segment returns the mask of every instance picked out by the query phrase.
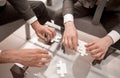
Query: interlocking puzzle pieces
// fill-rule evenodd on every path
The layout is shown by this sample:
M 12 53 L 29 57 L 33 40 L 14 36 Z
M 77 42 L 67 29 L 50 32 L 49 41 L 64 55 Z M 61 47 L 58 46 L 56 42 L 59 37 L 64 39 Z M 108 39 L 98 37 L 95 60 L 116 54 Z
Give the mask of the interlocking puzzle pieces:
M 78 41 L 78 45 L 77 52 L 79 52 L 81 56 L 87 56 L 88 55 L 86 50 L 85 46 L 87 43 L 83 41 L 79 40 Z M 52 39 L 52 42 L 56 41 L 54 42 L 60 42 L 60 41 L 62 37 L 60 35 L 56 35 L 54 39 Z M 69 51 L 68 49 L 67 51 Z
M 53 23 L 55 22 L 50 23 L 52 22 L 46 22 L 45 25 L 49 25 L 47 26 L 52 27 L 58 30 L 61 30 L 61 26 L 59 26 L 55 24 Z
M 32 74 L 36 77 L 34 78 L 46 78 L 40 73 L 42 72 L 40 72 Z
M 45 25 L 49 25 L 47 26 L 57 29 L 59 31 L 61 31 L 61 26 L 59 26 L 55 24 L 54 23 L 53 19 L 52 22 L 46 22 Z M 55 42 L 53 41 L 57 42 L 61 42 L 60 41 L 62 37 L 63 36 L 59 33 L 57 33 L 55 37 L 52 39 L 51 38 L 51 42 Z
M 29 41 L 36 45 L 41 47 L 42 48 L 47 49 L 51 48 L 49 47 L 51 46 L 45 43 L 40 39 L 37 37 L 33 38 Z
M 87 43 L 83 41 L 79 40 L 78 41 L 78 45 L 77 52 L 79 52 L 81 56 L 87 56 L 88 55 L 86 50 L 85 46 Z
M 85 46 L 87 43 L 83 41 L 79 40 L 78 39 L 78 43 L 77 52 L 79 52 L 81 56 L 87 56 L 88 55 L 86 50 Z M 56 36 L 52 41 L 53 43 L 53 41 L 57 42 L 61 42 L 60 41 L 62 37 L 60 35 L 56 35 Z M 69 50 L 68 49 L 68 51 L 69 51 Z
M 57 69 L 57 72 L 60 76 L 61 77 L 63 78 L 63 76 L 64 78 L 67 73 L 66 63 L 65 63 L 62 61 L 60 59 L 56 65 Z
M 52 42 L 60 42 L 62 38 L 61 34 L 57 33 L 55 37 L 50 41 Z
M 82 56 L 87 56 L 88 55 L 86 49 L 85 45 L 88 44 L 86 42 L 79 40 L 78 39 L 78 44 L 77 51 L 75 52 L 77 52 Z M 71 54 L 69 55 L 73 54 L 71 55 L 75 54 L 74 50 L 72 50 L 68 48 L 65 47 L 65 53 L 67 53 L 68 55 Z

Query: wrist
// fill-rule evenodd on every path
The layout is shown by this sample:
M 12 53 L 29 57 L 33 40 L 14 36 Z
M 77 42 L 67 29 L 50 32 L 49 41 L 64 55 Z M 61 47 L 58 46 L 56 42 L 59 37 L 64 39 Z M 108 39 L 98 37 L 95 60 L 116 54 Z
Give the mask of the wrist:
M 108 45 L 110 46 L 114 43 L 113 42 L 112 38 L 108 35 L 104 37 L 106 38 L 105 39 Z
M 19 62 L 17 55 L 20 55 L 18 54 L 17 53 L 17 52 L 13 50 L 2 50 L 0 57 L 0 63 L 12 63 Z
M 69 22 L 64 23 L 65 28 L 70 27 L 75 27 L 73 22 L 69 21 Z
M 33 22 L 31 25 L 32 27 L 35 31 L 39 29 L 42 25 L 37 21 Z

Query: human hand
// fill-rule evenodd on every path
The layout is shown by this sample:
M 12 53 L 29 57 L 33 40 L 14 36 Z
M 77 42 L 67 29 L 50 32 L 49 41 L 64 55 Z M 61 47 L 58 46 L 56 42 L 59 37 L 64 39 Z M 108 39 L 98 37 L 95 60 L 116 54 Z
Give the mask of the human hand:
M 37 20 L 36 22 L 32 24 L 32 26 L 36 33 L 39 38 L 47 42 L 48 42 L 47 36 L 46 38 L 45 35 L 47 35 L 48 36 L 50 40 L 55 37 L 56 33 L 55 29 L 47 26 L 44 26 L 40 25 L 40 24 Z
M 112 46 L 113 41 L 111 37 L 107 35 L 107 36 L 104 37 L 92 42 L 87 44 L 86 46 L 86 50 L 91 54 L 91 56 L 98 60 L 99 60 L 103 59 L 107 51 L 110 46 L 111 44 Z
M 66 47 L 76 51 L 77 50 L 78 42 L 78 34 L 73 22 L 68 22 L 66 23 L 65 24 L 65 30 L 63 34 L 62 44 Z
M 13 54 L 11 58 L 14 59 L 14 62 L 22 64 L 26 66 L 38 67 L 42 67 L 43 66 L 47 63 L 50 62 L 51 57 L 46 50 L 40 49 L 22 49 L 24 50 L 12 51 L 12 55 Z

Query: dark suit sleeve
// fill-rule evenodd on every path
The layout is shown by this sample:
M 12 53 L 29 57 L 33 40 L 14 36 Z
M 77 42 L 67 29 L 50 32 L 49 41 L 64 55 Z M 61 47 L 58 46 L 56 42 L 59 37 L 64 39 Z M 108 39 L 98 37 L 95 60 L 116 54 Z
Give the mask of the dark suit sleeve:
M 119 12 L 115 15 L 117 15 L 116 19 L 118 19 L 114 22 L 118 23 L 112 28 L 112 30 L 116 30 L 120 35 L 120 12 Z
M 116 30 L 120 35 L 120 9 L 117 11 L 119 11 L 118 14 L 118 24 L 112 29 Z
M 25 20 L 28 20 L 34 16 L 35 16 L 35 14 L 31 8 L 27 0 L 8 0 L 11 5 L 22 15 Z
M 119 25 L 116 26 L 112 29 L 115 30 L 120 34 L 120 22 Z
M 63 3 L 63 17 L 64 15 L 70 13 L 68 14 L 73 14 L 73 0 L 64 0 Z

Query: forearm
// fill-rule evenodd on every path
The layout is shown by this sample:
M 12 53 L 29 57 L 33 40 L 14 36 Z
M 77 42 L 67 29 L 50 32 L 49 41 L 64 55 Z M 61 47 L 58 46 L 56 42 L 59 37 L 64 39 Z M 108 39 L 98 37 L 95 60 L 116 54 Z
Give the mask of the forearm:
M 18 58 L 19 59 L 20 58 L 16 56 L 18 55 L 17 52 L 14 50 L 2 50 L 0 54 L 0 63 L 12 63 L 19 62 Z
M 36 32 L 36 30 L 40 30 L 38 29 L 43 25 L 40 24 L 38 20 L 34 21 L 31 25 L 32 27 Z

